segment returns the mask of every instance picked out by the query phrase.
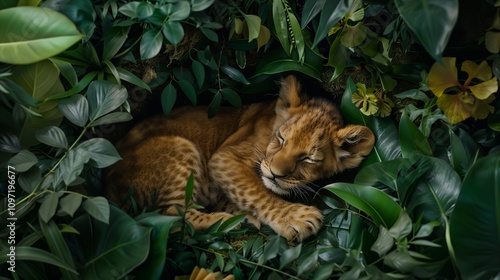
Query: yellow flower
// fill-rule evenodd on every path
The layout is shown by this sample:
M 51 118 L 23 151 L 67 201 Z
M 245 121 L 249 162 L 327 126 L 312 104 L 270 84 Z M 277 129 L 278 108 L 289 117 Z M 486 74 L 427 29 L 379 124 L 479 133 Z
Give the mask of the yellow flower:
M 357 89 L 352 96 L 352 101 L 360 110 L 363 114 L 368 116 L 371 115 L 382 117 L 389 116 L 395 104 L 387 97 L 385 95 L 382 89 L 378 89 L 368 88 L 362 83 L 356 83 Z
M 455 124 L 471 117 L 475 119 L 484 119 L 495 110 L 490 104 L 495 98 L 494 94 L 498 89 L 498 83 L 496 77 L 493 77 L 491 67 L 484 61 L 478 65 L 471 61 L 463 61 L 461 70 L 467 73 L 468 77 L 463 84 L 458 81 L 458 77 L 456 63 L 456 58 L 446 57 L 442 59 L 442 64 L 437 62 L 432 66 L 428 76 L 428 87 L 438 98 L 437 103 L 438 107 L 443 111 L 450 121 L 450 123 Z M 474 83 L 478 80 L 481 83 Z

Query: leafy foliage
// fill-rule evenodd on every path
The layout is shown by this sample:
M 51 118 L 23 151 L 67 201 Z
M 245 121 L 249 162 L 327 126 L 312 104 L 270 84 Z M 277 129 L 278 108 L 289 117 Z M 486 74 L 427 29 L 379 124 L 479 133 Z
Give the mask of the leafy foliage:
M 120 279 L 134 276 L 151 279 L 172 278 L 176 275 L 210 275 L 217 279 L 227 274 L 235 279 L 480 278 L 498 276 L 498 199 L 499 103 L 495 101 L 500 73 L 499 55 L 488 57 L 442 57 L 457 19 L 459 1 L 394 1 L 395 7 L 386 1 L 339 0 L 271 1 L 192 0 L 164 1 L 66 0 L 26 1 L 8 0 L 0 3 L 0 154 L 2 170 L 0 216 L 9 217 L 13 202 L 7 194 L 15 194 L 16 237 L 12 245 L 7 219 L 1 221 L 0 264 L 1 274 L 18 279 L 65 278 Z M 133 218 L 99 195 L 103 192 L 98 180 L 100 170 L 121 159 L 113 144 L 95 133 L 100 127 L 133 119 L 127 94 L 132 90 L 158 93 L 164 115 L 180 104 L 206 104 L 208 117 L 214 116 L 224 103 L 240 108 L 250 98 L 240 93 L 265 93 L 274 89 L 274 81 L 286 72 L 296 72 L 319 81 L 342 81 L 346 74 L 364 72 L 368 78 L 363 81 L 347 79 L 340 109 L 347 122 L 369 126 L 378 140 L 372 153 L 366 158 L 352 182 L 337 182 L 323 187 L 316 196 L 324 201 L 324 224 L 316 236 L 297 244 L 288 243 L 265 226 L 259 230 L 244 222 L 241 215 L 219 222 L 198 233 L 185 218 L 185 208 L 175 218 L 137 209 L 131 194 Z M 392 57 L 398 47 L 407 52 L 418 50 L 418 43 L 437 63 L 403 64 Z M 484 37 L 485 49 L 497 54 L 498 13 Z M 186 186 L 186 206 L 200 208 L 190 202 L 194 185 L 192 175 Z M 15 245 L 16 273 L 9 272 L 11 246 Z M 140 77 L 136 66 L 149 66 L 151 74 Z M 457 60 L 466 77 L 456 69 Z

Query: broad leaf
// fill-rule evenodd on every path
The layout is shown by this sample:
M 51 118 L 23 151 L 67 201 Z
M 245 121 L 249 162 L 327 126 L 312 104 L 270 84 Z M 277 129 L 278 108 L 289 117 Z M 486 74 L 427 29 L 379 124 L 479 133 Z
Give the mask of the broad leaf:
M 57 256 L 41 249 L 35 247 L 27 246 L 16 246 L 15 257 L 16 261 L 32 261 L 44 263 L 53 265 L 61 268 L 78 275 L 78 273 L 71 267 L 67 265 L 67 263 Z M 9 252 L 9 249 L 5 249 L 0 252 L 0 263 L 7 263 L 10 257 L 8 256 Z
M 95 219 L 107 224 L 108 222 L 109 224 L 110 212 L 110 207 L 109 203 L 107 199 L 103 197 L 92 197 L 94 198 L 89 198 L 85 200 L 82 204 L 83 209 Z
M 325 187 L 325 189 L 338 196 L 349 204 L 368 214 L 373 220 L 376 226 L 382 225 L 386 228 L 390 228 L 395 224 L 399 217 L 402 209 L 389 195 L 375 188 L 368 186 L 345 183 L 335 183 Z
M 78 266 L 81 273 L 81 279 L 119 279 L 125 276 L 147 258 L 149 252 L 151 229 L 140 225 L 127 214 L 113 206 L 110 207 L 109 225 L 91 218 L 88 214 L 83 215 L 72 221 L 70 225 L 76 229 L 81 234 L 72 236 L 70 240 L 76 254 L 75 259 L 79 260 Z
M 340 20 L 345 16 L 354 1 L 352 0 L 330 0 L 325 2 L 323 9 L 320 16 L 320 20 L 315 35 L 313 44 L 313 48 L 317 46 L 327 35 L 329 30 Z
M 500 193 L 499 189 L 500 185 L 500 154 L 496 152 L 480 160 L 472 166 L 463 182 L 461 192 L 456 203 L 453 213 L 450 220 L 450 233 L 451 241 L 455 255 L 458 268 L 463 279 L 493 279 L 500 274 Z
M 68 149 L 68 142 L 65 133 L 59 127 L 53 126 L 49 126 L 47 127 L 37 131 L 35 134 L 35 136 L 40 142 L 53 147 L 65 149 Z
M 70 193 L 59 200 L 60 211 L 61 211 L 65 214 L 70 215 L 72 218 L 76 211 L 80 206 L 82 202 L 82 195 L 80 194 L 74 193 Z
M 181 42 L 184 36 L 184 30 L 180 22 L 174 21 L 168 21 L 163 24 L 162 32 L 165 37 L 171 44 L 175 45 Z
M 152 228 L 150 250 L 148 257 L 144 263 L 134 271 L 136 275 L 140 275 L 146 279 L 159 279 L 164 269 L 166 258 L 169 233 L 173 224 L 181 218 L 177 216 L 173 217 L 156 214 L 144 214 L 137 217 L 136 218 L 138 224 L 147 227 Z
M 38 162 L 38 160 L 36 156 L 31 152 L 27 150 L 22 150 L 14 156 L 9 160 L 8 165 L 13 167 L 16 171 L 17 172 L 24 172 L 28 170 L 34 165 Z
M 36 62 L 53 56 L 63 51 L 79 41 L 82 36 L 71 21 L 63 15 L 50 9 L 35 7 L 15 7 L 7 9 L 0 10 L 0 61 L 4 63 L 15 64 L 27 64 Z
M 151 29 L 144 33 L 141 40 L 140 45 L 140 55 L 142 60 L 144 60 L 152 58 L 156 56 L 160 51 L 162 46 L 163 40 L 163 36 L 160 30 Z
M 213 4 L 215 0 L 191 0 L 191 10 L 194 12 L 202 11 L 208 8 L 209 7 Z
M 58 204 L 59 199 L 58 198 L 58 194 L 54 192 L 51 192 L 45 196 L 41 205 L 38 212 L 40 219 L 46 223 L 53 217 L 56 211 Z
M 64 99 L 59 102 L 59 108 L 65 117 L 71 122 L 76 125 L 80 127 L 84 127 L 88 120 L 89 112 L 89 108 L 88 103 L 86 98 L 79 94 L 74 95 Z
M 180 87 L 186 96 L 191 102 L 194 105 L 198 104 L 197 103 L 197 97 L 196 92 L 192 84 L 187 80 L 179 80 L 178 83 L 179 87 Z
M 161 97 L 161 103 L 164 115 L 166 116 L 170 113 L 173 108 L 174 107 L 177 96 L 177 92 L 175 88 L 172 84 L 173 83 L 169 83 L 164 89 L 162 92 Z
M 84 165 L 90 160 L 90 156 L 85 150 L 81 149 L 72 149 L 67 152 L 66 156 L 62 160 L 58 168 L 56 173 L 61 175 L 66 185 L 70 185 L 72 183 L 76 180 L 83 170 Z
M 90 120 L 93 121 L 99 118 L 104 115 L 109 113 L 116 109 L 121 105 L 127 100 L 127 90 L 123 87 L 117 84 L 111 82 L 105 81 L 93 81 L 89 86 L 87 92 L 87 97 L 89 105 L 90 111 Z
M 449 0 L 445 1 L 439 0 L 423 0 L 419 1 L 405 0 L 395 0 L 396 6 L 401 16 L 407 25 L 413 32 L 425 49 L 434 59 L 439 61 L 447 44 L 458 17 L 458 0 Z
M 17 136 L 11 133 L 6 132 L 2 132 L 0 135 L 0 152 L 14 153 L 18 153 L 21 149 L 21 144 L 18 139 Z
M 237 69 L 233 67 L 229 66 L 221 66 L 220 68 L 222 71 L 223 72 L 232 79 L 241 83 L 248 85 L 249 83 L 243 74 Z
M 116 162 L 121 159 L 116 149 L 111 142 L 103 138 L 93 138 L 81 143 L 76 150 L 80 150 L 84 153 L 87 154 L 90 160 L 90 164 L 98 168 L 102 168 L 110 166 Z
M 301 28 L 304 29 L 311 20 L 319 14 L 322 10 L 325 4 L 325 0 L 306 0 L 304 4 L 304 9 L 303 7 L 302 15 Z
M 432 151 L 430 146 L 426 138 L 423 134 L 418 128 L 407 116 L 406 111 L 404 111 L 401 117 L 399 128 L 399 132 L 400 144 L 403 158 L 408 158 L 412 155 L 416 153 L 425 155 L 432 156 Z

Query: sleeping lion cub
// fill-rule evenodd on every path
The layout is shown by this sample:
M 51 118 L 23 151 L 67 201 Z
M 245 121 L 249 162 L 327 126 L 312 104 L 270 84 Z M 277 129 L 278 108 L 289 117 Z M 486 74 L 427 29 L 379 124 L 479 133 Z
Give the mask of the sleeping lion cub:
M 317 98 L 309 99 L 302 91 L 299 84 L 292 75 L 282 81 L 278 100 L 274 102 L 253 104 L 242 108 L 223 108 L 213 119 L 206 119 L 206 108 L 184 107 L 173 111 L 167 119 L 160 115 L 138 124 L 116 145 L 123 159 L 105 172 L 106 196 L 117 202 L 122 202 L 130 188 L 134 186 L 133 196 L 139 207 L 158 207 L 166 215 L 178 215 L 175 205 L 183 207 L 185 202 L 185 187 L 187 178 L 193 172 L 195 180 L 192 202 L 204 206 L 210 213 L 192 209 L 188 210 L 186 216 L 196 229 L 205 229 L 220 219 L 226 219 L 237 213 L 247 213 L 254 223 L 265 223 L 284 238 L 301 240 L 317 232 L 322 222 L 322 213 L 315 207 L 286 201 L 279 196 L 300 192 L 305 185 L 316 180 L 328 177 L 340 171 L 358 166 L 364 157 L 370 153 L 374 144 L 374 135 L 367 127 L 354 125 L 343 126 L 340 114 L 330 102 Z

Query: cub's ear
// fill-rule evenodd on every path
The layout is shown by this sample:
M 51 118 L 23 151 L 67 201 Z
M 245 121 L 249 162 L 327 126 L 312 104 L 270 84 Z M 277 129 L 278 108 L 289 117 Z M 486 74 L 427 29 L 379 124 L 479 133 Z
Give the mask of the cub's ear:
M 281 87 L 280 89 L 278 105 L 283 108 L 290 108 L 297 107 L 308 100 L 307 96 L 301 92 L 301 87 L 295 76 L 291 75 L 281 81 Z
M 373 148 L 375 141 L 374 135 L 368 127 L 357 125 L 349 125 L 337 131 L 335 139 L 340 142 L 336 148 L 336 154 L 340 164 L 342 166 L 342 170 L 356 167 L 360 164 L 364 157 L 368 155 Z

